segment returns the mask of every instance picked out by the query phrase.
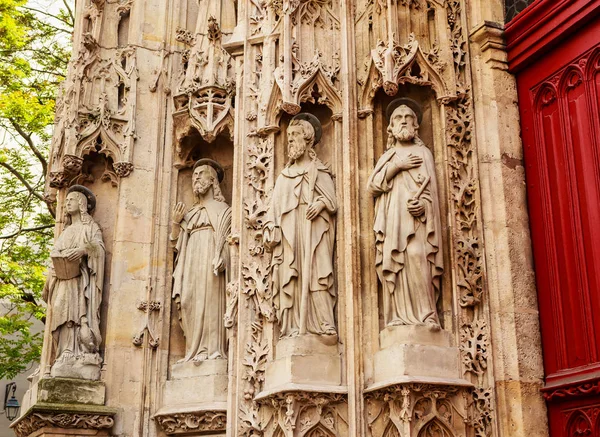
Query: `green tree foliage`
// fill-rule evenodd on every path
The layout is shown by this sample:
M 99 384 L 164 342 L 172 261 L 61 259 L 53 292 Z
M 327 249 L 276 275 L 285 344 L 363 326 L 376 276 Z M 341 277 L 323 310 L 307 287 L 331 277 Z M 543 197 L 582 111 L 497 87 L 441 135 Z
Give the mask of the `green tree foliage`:
M 0 378 L 10 378 L 23 371 L 39 359 L 43 334 L 29 332 L 33 319 L 44 320 L 45 310 L 41 298 L 55 214 L 54 205 L 44 195 L 44 190 L 48 152 L 51 141 L 55 99 L 59 84 L 65 77 L 71 49 L 70 43 L 74 20 L 70 2 L 57 0 L 0 0 L 0 306 Z

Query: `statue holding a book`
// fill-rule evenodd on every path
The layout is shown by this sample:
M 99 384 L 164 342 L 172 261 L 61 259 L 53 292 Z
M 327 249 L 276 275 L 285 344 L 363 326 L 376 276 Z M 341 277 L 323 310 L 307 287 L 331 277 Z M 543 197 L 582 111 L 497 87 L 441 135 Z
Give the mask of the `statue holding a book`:
M 96 204 L 96 198 L 90 190 L 80 185 L 75 185 L 69 189 L 65 202 L 65 209 L 67 214 L 66 227 L 56 239 L 51 252 L 52 263 L 43 292 L 43 298 L 48 304 L 48 320 L 52 337 L 50 357 L 51 369 L 51 376 L 96 380 L 100 377 L 101 358 L 99 352 L 101 340 L 100 329 L 100 309 L 103 287 L 105 256 L 105 249 L 100 228 L 90 215 Z

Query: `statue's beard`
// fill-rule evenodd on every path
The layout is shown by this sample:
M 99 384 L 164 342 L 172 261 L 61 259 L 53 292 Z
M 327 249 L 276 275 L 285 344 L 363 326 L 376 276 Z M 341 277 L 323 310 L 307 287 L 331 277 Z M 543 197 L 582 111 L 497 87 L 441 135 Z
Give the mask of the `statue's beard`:
M 292 143 L 288 143 L 288 155 L 291 160 L 296 160 L 303 156 L 305 152 L 305 147 L 302 145 L 297 145 Z
M 410 141 L 414 139 L 416 135 L 416 129 L 412 126 L 397 126 L 392 128 L 392 133 L 395 139 L 399 141 L 405 142 L 406 141 Z
M 212 185 L 210 181 L 199 181 L 194 184 L 194 193 L 198 196 L 205 194 L 209 189 Z

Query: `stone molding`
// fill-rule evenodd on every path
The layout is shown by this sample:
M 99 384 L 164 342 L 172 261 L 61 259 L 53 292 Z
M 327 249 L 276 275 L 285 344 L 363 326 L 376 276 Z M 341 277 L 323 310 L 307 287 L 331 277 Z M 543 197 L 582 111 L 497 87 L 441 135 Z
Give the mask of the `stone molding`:
M 186 412 L 158 414 L 154 417 L 161 429 L 168 435 L 176 435 L 201 432 L 210 432 L 225 431 L 227 422 L 227 413 L 224 411 L 202 410 Z
M 10 426 L 18 437 L 25 437 L 40 429 L 48 427 L 53 428 L 79 429 L 96 430 L 109 430 L 114 424 L 113 418 L 117 411 L 116 409 L 99 406 L 72 405 L 64 404 L 44 404 L 38 403 L 31 408 Z

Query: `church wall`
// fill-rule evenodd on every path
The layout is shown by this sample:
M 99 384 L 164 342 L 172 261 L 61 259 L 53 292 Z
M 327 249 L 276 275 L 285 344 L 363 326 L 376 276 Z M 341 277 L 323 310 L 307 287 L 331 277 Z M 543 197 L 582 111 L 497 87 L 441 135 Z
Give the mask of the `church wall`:
M 525 194 L 514 80 L 507 70 L 501 27 L 502 2 L 318 0 L 256 2 L 163 0 L 116 2 L 96 0 L 79 8 L 74 44 L 76 48 L 58 110 L 47 190 L 62 206 L 69 187 L 81 183 L 96 193 L 98 205 L 93 217 L 102 229 L 107 252 L 101 316 L 103 361 L 99 381 L 75 381 L 97 391 L 101 400 L 86 406 L 70 402 L 66 422 L 58 423 L 40 396 L 52 366 L 50 333 L 46 334 L 41 374 L 34 378 L 24 413 L 14 427 L 20 437 L 44 428 L 41 435 L 62 435 L 84 427 L 120 436 L 207 435 L 260 437 L 373 436 L 545 436 L 545 408 L 539 390 L 543 376 Z M 375 271 L 375 198 L 367 190 L 369 178 L 387 147 L 387 106 L 399 97 L 412 98 L 423 108 L 418 134 L 432 154 L 439 201 L 441 278 L 440 295 L 434 302 L 441 329 L 428 329 L 425 325 L 385 326 L 383 288 Z M 314 147 L 321 178 L 331 178 L 338 210 L 327 214 L 335 244 L 328 253 L 333 266 L 332 284 L 334 332 L 285 333 L 265 229 L 276 208 L 275 184 L 290 167 L 289 124 L 298 112 L 316 115 L 323 137 Z M 225 174 L 220 186 L 231 211 L 231 227 L 226 243 L 229 259 L 227 267 L 222 333 L 227 337 L 225 356 L 181 363 L 192 334 L 180 326 L 178 307 L 172 296 L 177 265 L 172 238 L 176 203 L 185 202 L 187 212 L 198 200 L 192 189 L 193 164 L 202 157 L 217 161 Z M 106 178 L 99 171 L 109 161 Z M 89 425 L 81 426 L 78 417 L 85 417 Z

